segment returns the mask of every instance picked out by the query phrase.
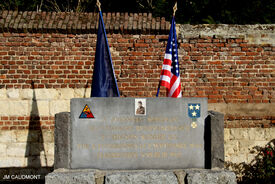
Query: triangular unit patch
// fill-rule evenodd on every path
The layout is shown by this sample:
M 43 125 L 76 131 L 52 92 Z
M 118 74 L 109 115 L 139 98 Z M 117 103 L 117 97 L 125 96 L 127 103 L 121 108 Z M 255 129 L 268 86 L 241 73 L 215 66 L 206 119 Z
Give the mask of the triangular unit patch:
M 83 110 L 82 111 L 82 112 L 79 117 L 80 118 L 94 118 L 94 116 L 90 109 L 88 105 L 86 104 Z

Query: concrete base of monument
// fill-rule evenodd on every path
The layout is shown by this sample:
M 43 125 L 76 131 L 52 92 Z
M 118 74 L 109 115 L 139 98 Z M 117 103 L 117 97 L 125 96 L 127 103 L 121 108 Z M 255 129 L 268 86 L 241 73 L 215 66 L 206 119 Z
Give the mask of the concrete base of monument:
M 47 184 L 61 184 L 65 183 L 92 184 L 116 184 L 143 183 L 176 184 L 199 184 L 203 183 L 220 184 L 236 184 L 236 177 L 234 173 L 230 171 L 221 169 L 195 169 L 173 170 L 118 170 L 120 171 L 112 170 L 108 170 L 80 169 L 56 169 L 55 171 L 47 175 L 45 179 Z

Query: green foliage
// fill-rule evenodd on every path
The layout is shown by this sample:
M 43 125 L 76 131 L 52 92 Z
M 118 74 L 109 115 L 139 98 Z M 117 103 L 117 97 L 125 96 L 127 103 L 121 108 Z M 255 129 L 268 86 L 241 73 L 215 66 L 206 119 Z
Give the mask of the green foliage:
M 195 0 L 178 0 L 178 9 L 176 16 L 177 23 L 186 23 L 197 24 L 202 23 L 215 24 L 219 23 L 232 24 L 254 24 L 259 23 L 263 24 L 268 23 L 275 23 L 275 0 Z M 96 0 L 35 0 L 31 1 L 27 0 L 1 0 L 0 5 L 1 9 L 25 11 L 52 11 L 95 12 L 97 11 Z M 107 0 L 100 0 L 103 12 L 151 12 L 156 17 L 166 17 L 167 20 L 170 20 L 173 13 L 172 7 L 173 7 L 176 0 L 117 0 L 113 1 Z
M 0 3 L 0 8 L 3 10 L 16 10 L 21 11 L 19 10 L 31 11 L 36 10 L 36 9 L 40 2 L 39 0 L 34 0 L 30 2 L 31 1 L 17 0 L 2 0 Z
M 227 167 L 233 169 L 239 177 L 238 176 L 239 182 L 237 183 L 244 184 L 251 184 L 249 183 L 258 184 L 270 184 L 274 183 L 275 179 L 275 139 L 271 140 L 266 146 L 262 148 L 257 146 L 251 151 L 254 152 L 256 151 L 257 154 L 254 160 L 249 164 L 243 163 L 238 164 L 230 163 L 226 163 Z

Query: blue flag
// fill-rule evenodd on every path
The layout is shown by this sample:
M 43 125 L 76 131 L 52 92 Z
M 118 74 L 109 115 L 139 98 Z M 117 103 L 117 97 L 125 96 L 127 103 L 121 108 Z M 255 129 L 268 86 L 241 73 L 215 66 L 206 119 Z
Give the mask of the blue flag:
M 118 97 L 120 96 L 116 80 L 114 73 L 111 56 L 108 43 L 105 29 L 102 15 L 101 11 L 99 12 L 100 16 L 99 15 L 98 31 L 96 49 L 94 68 L 92 84 L 92 88 L 91 97 Z

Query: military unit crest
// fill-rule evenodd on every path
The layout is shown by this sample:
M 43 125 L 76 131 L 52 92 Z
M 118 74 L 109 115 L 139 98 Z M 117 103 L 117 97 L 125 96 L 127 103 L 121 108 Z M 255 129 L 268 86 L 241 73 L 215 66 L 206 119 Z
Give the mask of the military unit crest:
M 94 118 L 94 116 L 90 109 L 88 105 L 86 104 L 79 117 L 80 118 Z
M 188 116 L 193 119 L 192 120 L 191 126 L 192 128 L 196 128 L 197 126 L 197 118 L 199 118 L 201 114 L 200 115 L 201 109 L 201 105 L 198 103 L 189 103 L 188 106 Z

